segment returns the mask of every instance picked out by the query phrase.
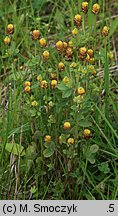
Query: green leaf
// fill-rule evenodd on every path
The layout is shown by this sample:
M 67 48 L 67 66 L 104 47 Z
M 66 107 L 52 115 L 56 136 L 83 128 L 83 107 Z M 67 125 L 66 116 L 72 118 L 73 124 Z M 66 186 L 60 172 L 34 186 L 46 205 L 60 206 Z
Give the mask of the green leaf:
M 26 157 L 29 158 L 31 157 L 33 159 L 35 155 L 36 157 L 36 144 L 34 142 L 33 144 L 28 146 L 26 150 Z
M 90 121 L 86 120 L 82 119 L 84 120 L 80 120 L 79 122 L 79 126 L 84 127 L 91 127 L 92 125 Z
M 55 15 L 55 19 L 59 25 L 63 26 L 64 24 L 64 20 L 62 14 L 62 12 L 58 9 L 57 8 Z
M 21 61 L 25 62 L 25 64 L 28 60 L 22 55 L 18 52 L 17 55 Z
M 72 93 L 72 89 L 68 89 L 65 91 L 63 91 L 62 96 L 62 98 L 66 98 L 70 97 Z
M 51 143 L 45 143 L 45 146 L 46 148 L 43 152 L 44 157 L 48 158 L 48 157 L 52 156 L 55 150 L 55 143 L 53 142 L 49 142 Z
M 32 188 L 31 186 L 30 192 L 33 194 L 37 192 L 37 189 L 34 185 Z
M 52 156 L 54 152 L 54 149 L 48 148 L 46 148 L 43 152 L 44 157 L 46 157 L 47 158 Z
M 101 163 L 99 166 L 98 164 L 98 169 L 105 174 L 106 174 L 110 172 L 110 169 L 107 162 L 105 162 Z
M 96 144 L 95 144 L 90 147 L 90 151 L 91 153 L 95 153 L 99 150 L 99 146 Z
M 31 60 L 27 61 L 26 66 L 32 67 L 33 66 L 37 64 L 38 64 L 39 60 L 39 59 L 35 57 L 34 56 Z
M 24 147 L 19 144 L 15 143 L 11 144 L 13 143 L 7 143 L 5 147 L 5 150 L 9 152 L 10 153 L 14 154 L 15 155 L 19 155 L 20 154 L 22 156 L 26 155 L 25 154 Z
M 95 163 L 95 159 L 93 154 L 91 154 L 90 157 L 87 158 L 90 163 L 93 164 Z
M 57 85 L 57 88 L 62 91 L 65 91 L 69 89 L 64 83 L 61 83 Z

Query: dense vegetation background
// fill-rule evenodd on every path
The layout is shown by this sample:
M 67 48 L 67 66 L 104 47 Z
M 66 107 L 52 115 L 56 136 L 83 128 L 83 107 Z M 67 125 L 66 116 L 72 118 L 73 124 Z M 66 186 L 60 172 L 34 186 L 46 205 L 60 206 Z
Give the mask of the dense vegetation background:
M 83 0 L 67 0 L 63 1 L 57 0 L 13 0 L 0 0 L 0 24 L 1 28 L 0 35 L 0 116 L 0 199 L 118 199 L 118 56 L 118 1 L 102 0 L 88 0 L 88 12 L 83 12 L 81 8 Z M 100 11 L 96 15 L 92 11 L 92 6 L 97 3 L 100 7 Z M 81 15 L 82 20 L 77 25 L 77 14 Z M 9 32 L 8 25 L 12 23 L 13 31 Z M 39 37 L 35 36 L 34 30 L 39 30 Z M 103 30 L 105 25 L 107 28 L 108 32 Z M 44 37 L 43 43 L 39 40 Z M 94 54 L 89 54 L 93 51 Z

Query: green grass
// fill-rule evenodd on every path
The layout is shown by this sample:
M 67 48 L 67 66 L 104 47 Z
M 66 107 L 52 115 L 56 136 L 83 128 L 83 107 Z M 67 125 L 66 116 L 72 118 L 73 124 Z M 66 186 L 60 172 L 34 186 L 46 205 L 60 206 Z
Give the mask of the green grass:
M 118 102 L 117 90 L 118 88 L 116 71 L 111 75 L 110 68 L 116 65 L 115 54 L 113 40 L 117 41 L 117 19 L 118 3 L 114 2 L 110 3 L 113 8 L 109 6 L 108 1 L 99 1 L 101 9 L 99 15 L 94 15 L 91 10 L 93 4 L 97 2 L 90 0 L 88 13 L 82 13 L 81 8 L 82 0 L 59 1 L 49 1 L 45 0 L 37 1 L 18 1 L 0 1 L 0 22 L 1 26 L 0 49 L 0 89 L 2 93 L 0 97 L 0 199 L 81 199 L 93 200 L 104 199 L 109 200 L 113 199 L 118 200 L 118 110 Z M 55 46 L 57 41 L 60 40 L 67 42 L 72 41 L 74 46 L 72 58 L 68 61 L 64 53 L 60 55 Z M 82 60 L 78 56 L 78 52 L 81 47 L 94 50 L 94 56 L 95 60 L 93 64 L 88 61 Z M 38 29 L 47 42 L 46 47 L 41 48 L 38 40 L 32 40 L 31 33 L 34 29 Z M 9 23 L 14 23 L 14 33 L 10 35 L 11 41 L 10 45 L 5 45 L 3 41 L 6 35 L 6 28 Z M 79 28 L 76 36 L 71 35 L 74 28 L 74 16 L 78 13 L 82 15 L 82 22 Z M 111 27 L 107 37 L 102 37 L 101 32 L 104 25 Z M 37 79 L 38 75 L 48 82 L 48 88 L 41 88 L 41 83 Z M 31 81 L 31 93 L 26 93 L 24 89 L 25 81 Z M 51 89 L 51 81 L 56 72 L 57 85 L 55 89 Z M 50 54 L 48 61 L 44 61 L 42 56 L 44 50 L 48 50 Z M 71 122 L 71 130 L 64 130 L 63 125 L 65 121 Z M 78 95 L 77 90 L 81 86 L 86 90 L 84 95 Z M 89 129 L 91 133 L 90 137 L 86 138 L 83 134 L 84 129 Z M 61 72 L 58 68 L 58 62 L 63 62 L 65 68 Z M 51 142 L 45 142 L 44 138 L 47 134 L 51 136 Z M 68 144 L 68 138 L 74 138 L 74 144 Z M 38 101 L 37 107 L 32 107 L 32 101 Z M 63 78 L 68 78 L 68 83 L 63 82 Z M 98 73 L 93 75 L 93 69 Z M 72 63 L 78 64 L 73 68 Z M 111 50 L 113 54 L 113 57 L 109 54 Z

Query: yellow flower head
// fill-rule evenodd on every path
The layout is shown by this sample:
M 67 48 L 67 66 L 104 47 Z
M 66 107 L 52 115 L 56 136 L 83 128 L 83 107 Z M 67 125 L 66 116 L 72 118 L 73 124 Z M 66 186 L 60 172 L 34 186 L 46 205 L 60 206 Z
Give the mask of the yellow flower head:
M 64 45 L 62 41 L 61 40 L 56 43 L 56 48 L 58 51 L 62 51 L 63 49 L 63 45 Z
M 14 25 L 12 24 L 8 24 L 7 27 L 7 34 L 13 34 L 14 32 Z
M 79 87 L 77 90 L 78 95 L 82 95 L 85 94 L 85 89 L 83 87 Z
M 71 126 L 70 122 L 65 122 L 63 126 L 65 130 L 69 130 L 71 127 Z
M 81 24 L 82 20 L 82 16 L 78 14 L 76 14 L 74 18 L 74 23 L 78 28 Z
M 81 7 L 83 12 L 86 12 L 84 13 L 88 12 L 88 2 L 84 2 L 82 3 L 82 7 Z
M 39 41 L 41 47 L 45 47 L 46 45 L 46 40 L 43 38 L 42 37 Z
M 31 87 L 30 86 L 26 86 L 24 90 L 26 93 L 30 93 L 31 91 Z
M 74 144 L 75 141 L 74 138 L 69 138 L 67 141 L 68 144 Z
M 31 86 L 31 82 L 29 81 L 27 81 L 23 84 L 26 86 Z
M 68 42 L 69 48 L 68 48 L 69 50 L 71 46 L 72 49 L 73 45 L 73 42 L 71 40 Z
M 32 101 L 31 105 L 34 107 L 38 106 L 38 102 L 36 101 Z
M 58 69 L 61 71 L 65 70 L 64 69 L 64 63 L 62 62 L 61 61 L 58 65 Z
M 67 43 L 65 42 L 63 42 L 63 49 L 65 50 L 67 47 Z
M 100 5 L 96 3 L 97 4 L 94 4 L 92 8 L 92 12 L 96 15 L 100 12 Z
M 32 39 L 35 40 L 39 39 L 40 38 L 40 34 L 39 30 L 33 30 L 32 35 Z
M 84 129 L 83 133 L 84 137 L 85 138 L 89 138 L 91 134 L 91 131 L 88 129 Z
M 50 55 L 48 51 L 46 49 L 43 53 L 43 58 L 44 60 L 48 60 L 49 59 L 49 55 Z
M 48 86 L 48 82 L 46 80 L 42 80 L 40 83 L 40 87 L 44 89 L 46 89 Z
M 78 29 L 76 28 L 75 27 L 72 31 L 72 35 L 74 36 L 78 34 Z
M 44 140 L 46 142 L 51 142 L 51 136 L 49 135 L 45 135 Z
M 94 55 L 94 51 L 92 49 L 88 49 L 87 53 L 90 57 L 91 59 Z
M 86 47 L 81 47 L 79 50 L 79 54 L 83 56 L 86 56 L 87 52 L 87 51 Z
M 57 80 L 52 80 L 51 82 L 51 86 L 53 89 L 56 88 L 57 84 Z
M 4 40 L 4 44 L 6 45 L 10 43 L 11 41 L 10 37 L 5 37 Z
M 102 30 L 102 36 L 106 37 L 107 35 L 108 37 L 109 30 L 110 29 L 106 26 L 104 26 Z

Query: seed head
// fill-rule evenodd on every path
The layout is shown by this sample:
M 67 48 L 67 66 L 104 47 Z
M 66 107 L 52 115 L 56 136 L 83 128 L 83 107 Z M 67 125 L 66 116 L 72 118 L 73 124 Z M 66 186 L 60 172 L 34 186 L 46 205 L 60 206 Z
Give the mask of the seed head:
M 66 58 L 67 60 L 71 60 L 73 56 L 73 50 L 70 46 L 68 49 L 67 47 L 66 54 Z

